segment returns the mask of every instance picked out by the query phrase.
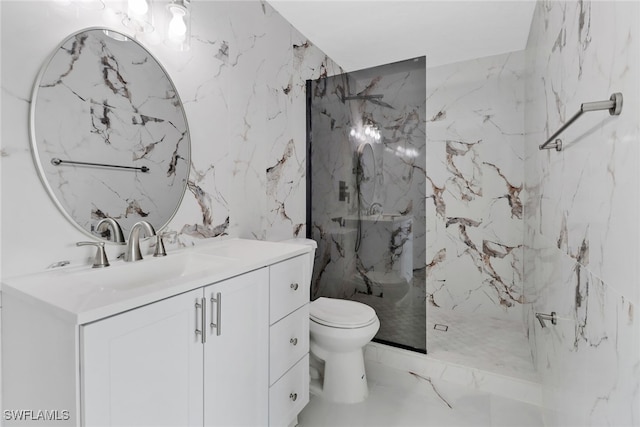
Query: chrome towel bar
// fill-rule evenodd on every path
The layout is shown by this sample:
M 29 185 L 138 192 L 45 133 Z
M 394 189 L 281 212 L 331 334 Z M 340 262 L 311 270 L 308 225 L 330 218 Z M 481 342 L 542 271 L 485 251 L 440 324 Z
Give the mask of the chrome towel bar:
M 581 104 L 580 110 L 573 116 L 559 129 L 555 133 L 549 137 L 545 143 L 539 146 L 539 150 L 555 148 L 558 151 L 562 151 L 562 141 L 555 138 L 559 135 L 582 115 L 583 113 L 592 111 L 609 110 L 609 115 L 620 115 L 623 103 L 623 96 L 620 92 L 611 94 L 610 100 L 585 103 Z
M 62 164 L 69 164 L 89 166 L 93 166 L 111 168 L 129 169 L 134 170 L 139 170 L 142 172 L 149 172 L 150 169 L 146 166 L 137 167 L 135 166 L 129 166 L 109 164 L 98 163 L 77 161 L 67 160 L 62 160 L 58 158 L 51 158 L 51 164 L 58 166 Z

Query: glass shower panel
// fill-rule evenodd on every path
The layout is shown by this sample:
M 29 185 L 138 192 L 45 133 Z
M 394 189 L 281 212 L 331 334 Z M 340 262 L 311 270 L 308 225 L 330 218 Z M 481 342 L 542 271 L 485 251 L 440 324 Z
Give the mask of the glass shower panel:
M 426 155 L 426 78 L 425 57 L 409 60 L 307 82 L 308 110 L 308 194 L 307 231 L 318 244 L 313 276 L 311 298 L 315 299 L 322 296 L 355 300 L 369 305 L 375 309 L 382 325 L 374 340 L 396 346 L 426 353 L 425 233 Z

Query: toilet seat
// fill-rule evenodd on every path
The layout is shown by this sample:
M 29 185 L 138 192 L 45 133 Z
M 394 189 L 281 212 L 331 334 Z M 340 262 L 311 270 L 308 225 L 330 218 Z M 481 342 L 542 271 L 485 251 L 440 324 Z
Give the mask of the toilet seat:
M 374 309 L 364 304 L 354 301 L 321 297 L 310 304 L 310 319 L 315 322 L 322 325 L 335 328 L 350 329 L 361 328 L 373 324 L 377 318 L 376 314 Z

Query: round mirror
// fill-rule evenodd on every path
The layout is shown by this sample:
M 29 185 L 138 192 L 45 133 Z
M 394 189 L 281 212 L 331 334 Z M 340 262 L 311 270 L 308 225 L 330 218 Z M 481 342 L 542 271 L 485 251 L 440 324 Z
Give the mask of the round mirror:
M 97 238 L 107 238 L 108 234 L 96 232 L 96 223 L 107 217 L 115 219 L 127 235 L 135 222 L 146 219 L 159 231 L 171 220 L 181 202 L 187 183 L 190 161 L 190 138 L 185 114 L 177 91 L 166 71 L 144 47 L 127 36 L 105 28 L 89 28 L 71 35 L 59 45 L 45 63 L 36 80 L 31 103 L 30 127 L 33 155 L 41 180 L 55 203 L 67 218 L 82 230 Z

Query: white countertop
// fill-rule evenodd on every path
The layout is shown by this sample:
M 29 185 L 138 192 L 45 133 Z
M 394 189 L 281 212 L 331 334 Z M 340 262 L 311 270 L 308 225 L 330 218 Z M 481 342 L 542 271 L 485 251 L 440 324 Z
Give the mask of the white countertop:
M 92 269 L 90 265 L 85 266 L 60 268 L 27 275 L 4 279 L 2 285 L 2 294 L 14 296 L 75 324 L 84 324 L 214 283 L 297 256 L 308 253 L 313 249 L 307 245 L 249 240 L 233 238 L 169 252 L 166 257 L 154 258 L 150 255 L 139 262 L 112 261 L 110 268 Z M 183 267 L 179 276 L 167 271 L 167 266 L 179 262 Z M 132 287 L 125 282 L 136 283 Z

